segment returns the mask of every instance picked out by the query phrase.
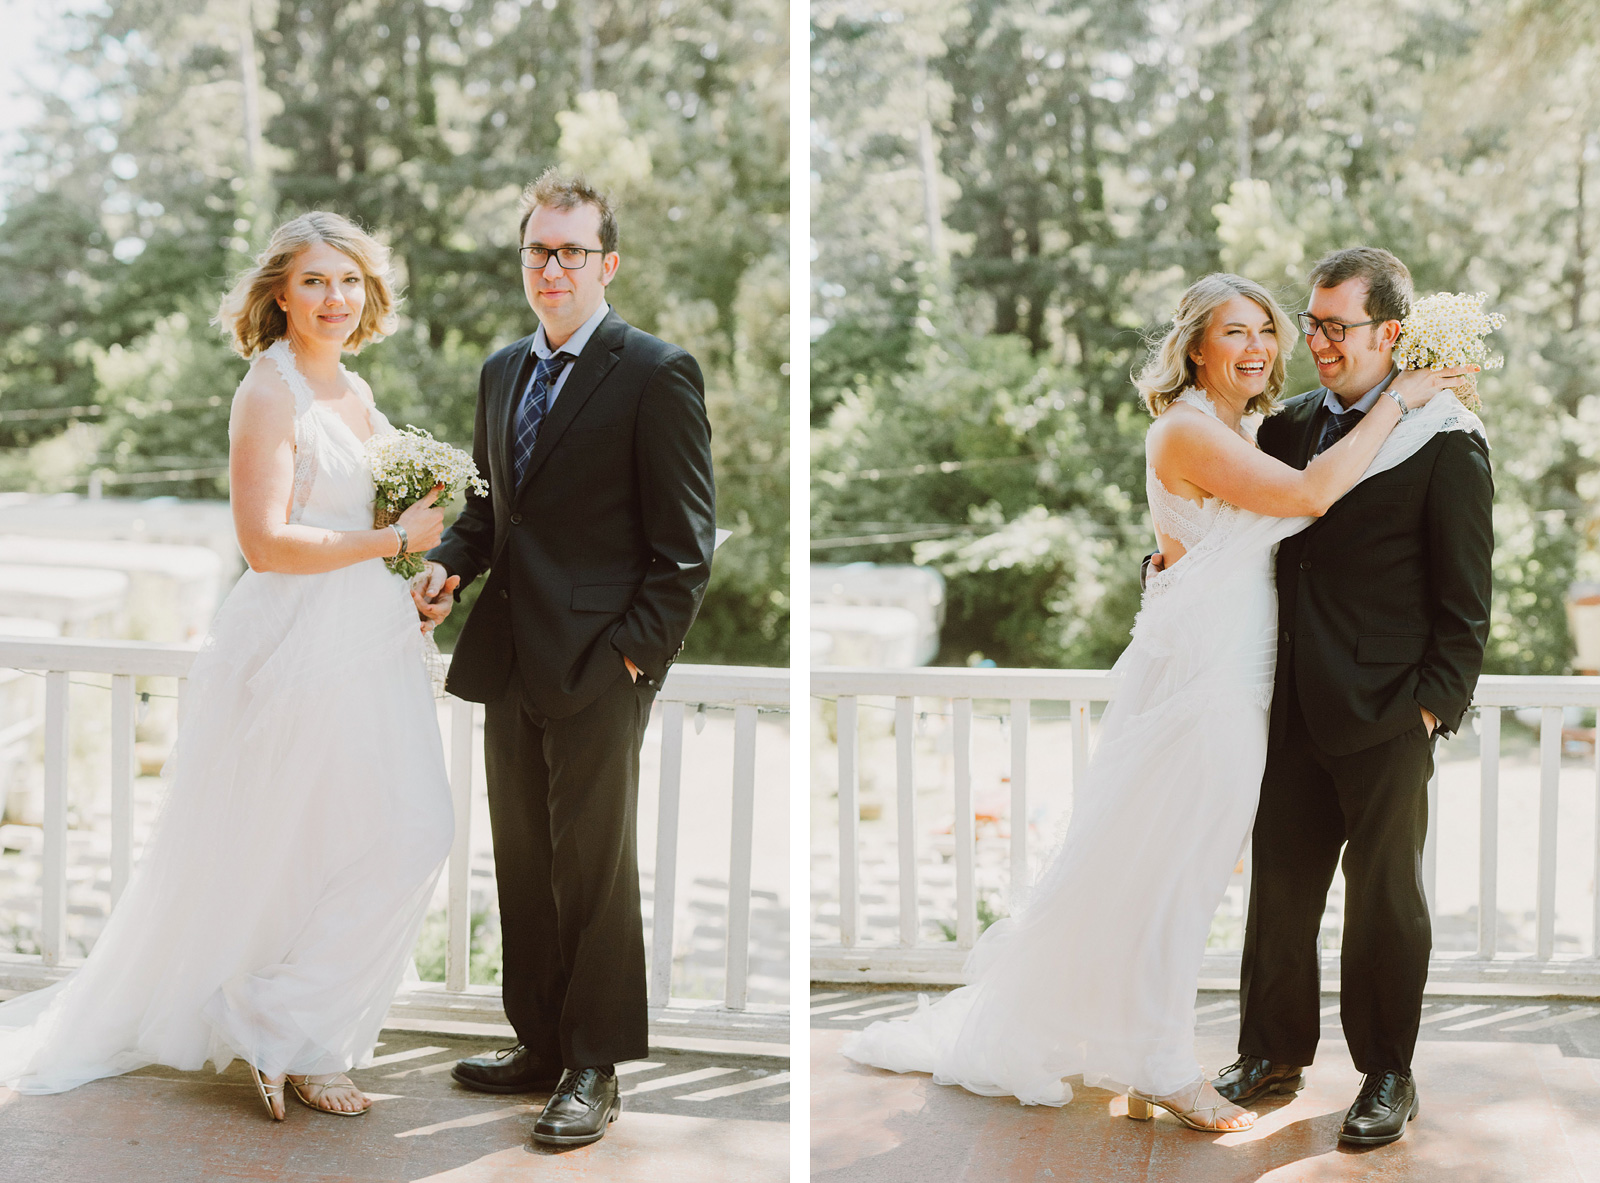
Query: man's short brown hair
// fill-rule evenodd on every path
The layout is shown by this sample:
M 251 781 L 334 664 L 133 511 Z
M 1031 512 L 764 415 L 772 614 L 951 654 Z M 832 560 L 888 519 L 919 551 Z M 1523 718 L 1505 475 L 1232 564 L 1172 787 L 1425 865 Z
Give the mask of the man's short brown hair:
M 1367 316 L 1375 321 L 1403 320 L 1410 313 L 1414 290 L 1411 275 L 1403 263 L 1393 254 L 1380 248 L 1356 247 L 1333 252 L 1316 263 L 1309 276 L 1312 288 L 1333 288 L 1358 277 L 1368 281 L 1368 290 L 1364 304 Z
M 608 254 L 616 252 L 618 243 L 618 228 L 612 203 L 606 194 L 592 187 L 582 177 L 568 177 L 552 166 L 522 192 L 520 204 L 519 244 L 525 232 L 527 223 L 534 209 L 541 206 L 566 211 L 588 204 L 596 208 L 600 215 L 599 237 L 602 250 Z

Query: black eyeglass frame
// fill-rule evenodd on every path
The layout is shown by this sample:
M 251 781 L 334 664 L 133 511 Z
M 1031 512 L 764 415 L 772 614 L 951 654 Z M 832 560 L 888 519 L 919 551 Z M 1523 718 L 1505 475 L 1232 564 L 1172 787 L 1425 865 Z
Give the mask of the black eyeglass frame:
M 1348 324 L 1335 320 L 1320 320 L 1305 310 L 1296 314 L 1296 321 L 1304 336 L 1311 338 L 1320 329 L 1329 343 L 1342 343 L 1348 330 L 1353 328 L 1385 323 L 1391 318 L 1380 318 Z M 1336 337 L 1331 330 L 1335 328 L 1339 331 Z
M 531 270 L 544 270 L 553 254 L 563 270 L 579 270 L 586 266 L 589 255 L 606 253 L 604 248 L 584 248 L 576 246 L 564 246 L 553 248 L 538 246 L 524 246 L 518 248 L 519 259 L 523 268 Z M 583 256 L 581 261 L 575 264 L 569 264 L 561 259 L 563 253 L 582 252 Z M 545 261 L 536 265 L 529 262 L 529 252 L 543 252 Z

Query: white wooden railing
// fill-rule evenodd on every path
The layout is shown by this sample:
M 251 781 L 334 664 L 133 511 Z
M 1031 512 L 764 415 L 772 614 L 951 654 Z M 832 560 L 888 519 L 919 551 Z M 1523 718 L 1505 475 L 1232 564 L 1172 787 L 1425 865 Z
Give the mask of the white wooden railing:
M 787 1036 L 787 1007 L 748 1002 L 752 852 L 758 715 L 763 710 L 788 709 L 789 670 L 774 668 L 677 664 L 671 670 L 658 697 L 662 716 L 660 776 L 649 989 L 652 1026 L 665 1022 L 676 1034 L 738 1030 L 748 1038 Z M 194 648 L 169 644 L 0 637 L 0 668 L 42 672 L 45 680 L 42 906 L 38 955 L 0 954 L 0 986 L 17 991 L 44 985 L 63 976 L 66 908 L 69 687 L 74 673 L 109 675 L 111 724 L 111 895 L 113 908 L 129 880 L 133 858 L 134 730 L 137 704 L 136 677 L 176 678 L 178 719 L 182 720 Z M 725 987 L 720 1004 L 670 996 L 686 707 L 732 708 L 734 731 Z M 470 845 L 477 706 L 450 696 L 449 773 L 455 812 L 455 836 L 447 870 L 447 940 L 444 983 L 425 983 L 397 998 L 391 1015 L 421 1026 L 431 1021 L 505 1023 L 498 988 L 468 983 L 470 924 Z
M 811 696 L 834 703 L 837 740 L 838 940 L 812 943 L 811 974 L 814 981 L 961 982 L 961 967 L 979 932 L 973 776 L 974 700 L 982 700 L 985 713 L 1001 715 L 1009 732 L 1010 829 L 1009 874 L 1013 885 L 1028 882 L 1028 776 L 1030 704 L 1037 699 L 1070 706 L 1072 784 L 1081 784 L 1091 749 L 1091 706 L 1111 699 L 1117 686 L 1109 671 L 945 668 L 883 669 L 822 668 L 811 672 Z M 1600 957 L 1556 955 L 1557 841 L 1563 707 L 1600 707 L 1600 678 L 1484 676 L 1478 683 L 1474 702 L 1480 754 L 1477 948 L 1461 954 L 1436 953 L 1429 970 L 1432 984 L 1495 984 L 1600 998 Z M 1497 948 L 1498 901 L 1501 894 L 1499 840 L 1502 711 L 1511 708 L 1538 708 L 1540 758 L 1535 948 L 1531 954 L 1509 954 Z M 919 696 L 947 702 L 951 741 L 955 880 L 954 941 L 925 940 L 921 932 L 914 738 Z M 862 940 L 860 861 L 860 708 L 863 697 L 893 712 L 898 920 L 898 941 L 892 945 Z M 1430 900 L 1436 900 L 1440 776 L 1436 772 L 1429 786 L 1429 830 L 1423 858 L 1424 883 Z M 1209 980 L 1238 980 L 1239 953 L 1208 955 L 1204 975 Z M 1596 879 L 1600 879 L 1600 761 L 1594 765 Z M 1591 882 L 1593 950 L 1600 950 L 1600 893 Z

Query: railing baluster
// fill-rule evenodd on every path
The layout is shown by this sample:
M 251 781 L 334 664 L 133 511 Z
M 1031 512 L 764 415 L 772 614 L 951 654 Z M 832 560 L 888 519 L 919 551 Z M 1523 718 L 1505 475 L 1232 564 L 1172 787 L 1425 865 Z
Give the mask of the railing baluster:
M 842 695 L 837 698 L 839 857 L 840 905 L 840 933 L 842 946 L 849 948 L 856 945 L 858 938 L 858 860 L 859 818 L 857 748 L 858 743 L 857 724 L 858 702 L 856 696 Z
M 971 698 L 952 699 L 953 729 L 955 811 L 953 829 L 957 875 L 957 945 L 964 949 L 973 947 L 978 935 L 975 886 L 975 820 L 972 795 L 971 742 L 973 703 Z
M 1075 799 L 1082 786 L 1089 758 L 1089 729 L 1091 704 L 1087 701 L 1076 700 L 1071 702 L 1072 778 L 1072 788 Z
M 1013 913 L 1017 908 L 1028 883 L 1027 845 L 1028 825 L 1027 792 L 1027 760 L 1031 702 L 1027 699 L 1011 699 L 1009 717 L 1011 732 L 1010 774 L 1011 801 L 1010 805 L 1011 851 L 1010 894 Z
M 46 696 L 44 750 L 45 772 L 44 785 L 41 938 L 42 961 L 47 966 L 60 965 L 64 943 L 66 878 L 68 727 L 70 676 L 68 671 L 54 670 L 46 672 Z
M 1593 908 L 1594 906 L 1591 957 L 1600 961 L 1600 710 L 1596 710 L 1595 747 L 1595 805 L 1594 861 L 1591 880 L 1594 885 Z
M 751 903 L 750 893 L 754 821 L 755 765 L 758 711 L 755 705 L 740 704 L 735 707 L 735 734 L 731 838 L 725 985 L 725 1004 L 729 1010 L 744 1010 L 746 1005 Z
M 1497 949 L 1498 886 L 1498 815 L 1501 729 L 1501 709 L 1497 707 L 1480 707 L 1479 712 L 1480 763 L 1480 821 L 1478 957 L 1494 959 Z
M 919 925 L 915 792 L 914 775 L 914 697 L 902 696 L 895 699 L 896 770 L 896 812 L 899 876 L 899 944 L 908 949 L 917 945 Z
M 132 862 L 133 783 L 134 778 L 135 696 L 133 675 L 113 675 L 111 681 L 111 856 L 110 898 L 113 910 L 130 878 Z
M 681 796 L 680 792 L 684 743 L 685 704 L 680 701 L 665 701 L 662 705 L 662 724 L 655 865 L 652 910 L 650 1004 L 657 1007 L 667 1006 L 671 996 L 675 910 L 676 869 Z
M 1422 860 L 1422 872 L 1424 892 L 1431 921 L 1437 910 L 1437 874 L 1439 822 L 1438 817 L 1440 776 L 1437 764 L 1426 786 L 1427 802 L 1427 817 Z
M 471 914 L 470 881 L 470 854 L 473 754 L 475 743 L 475 703 L 453 697 L 450 704 L 451 764 L 450 783 L 454 816 L 454 835 L 448 866 L 445 988 L 452 992 L 464 992 L 470 981 L 470 936 Z
M 1554 952 L 1556 873 L 1561 735 L 1563 709 L 1558 706 L 1546 706 L 1541 711 L 1540 738 L 1541 772 L 1540 793 L 1536 960 L 1549 961 Z

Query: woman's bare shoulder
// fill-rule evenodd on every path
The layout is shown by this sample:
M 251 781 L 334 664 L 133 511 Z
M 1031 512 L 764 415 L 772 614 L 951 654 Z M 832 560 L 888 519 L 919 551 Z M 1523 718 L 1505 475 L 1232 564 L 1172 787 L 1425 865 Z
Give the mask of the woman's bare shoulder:
M 231 417 L 235 426 L 264 427 L 282 427 L 293 422 L 295 404 L 294 395 L 283 377 L 271 361 L 258 356 L 240 382 L 233 397 Z
M 1225 426 L 1199 409 L 1183 403 L 1174 403 L 1165 409 L 1153 422 L 1147 433 L 1147 449 L 1183 444 L 1216 437 L 1217 433 L 1230 434 Z

